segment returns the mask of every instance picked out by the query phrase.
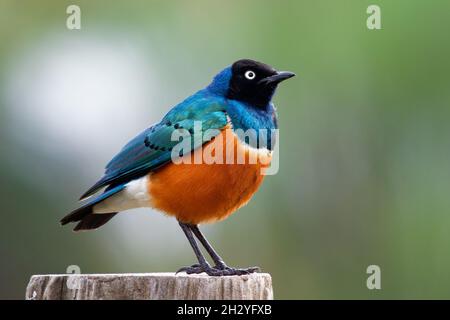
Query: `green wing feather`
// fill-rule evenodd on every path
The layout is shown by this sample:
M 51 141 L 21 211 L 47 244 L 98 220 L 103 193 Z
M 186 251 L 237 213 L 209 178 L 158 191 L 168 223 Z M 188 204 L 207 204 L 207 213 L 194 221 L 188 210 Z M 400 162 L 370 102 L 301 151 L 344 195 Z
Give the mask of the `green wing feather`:
M 199 97 L 200 92 L 184 101 L 175 107 L 163 118 L 161 122 L 145 130 L 123 147 L 121 151 L 107 164 L 104 176 L 80 198 L 82 199 L 91 195 L 101 188 L 106 186 L 113 187 L 130 181 L 157 169 L 167 163 L 171 161 L 171 154 L 173 149 L 180 141 L 172 141 L 172 135 L 176 129 L 180 132 L 190 133 L 192 138 L 192 143 L 189 151 L 194 150 L 202 145 L 203 143 L 208 141 L 227 125 L 228 119 L 225 110 L 225 106 L 226 102 L 222 99 L 209 96 L 207 97 Z M 201 134 L 193 134 L 196 121 L 201 122 Z

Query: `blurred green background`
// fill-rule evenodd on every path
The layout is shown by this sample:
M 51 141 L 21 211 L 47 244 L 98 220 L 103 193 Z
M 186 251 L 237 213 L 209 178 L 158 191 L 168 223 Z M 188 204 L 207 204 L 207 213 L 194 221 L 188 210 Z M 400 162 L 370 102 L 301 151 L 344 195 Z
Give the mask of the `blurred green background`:
M 83 273 L 172 271 L 194 262 L 194 256 L 175 220 L 148 209 L 120 215 L 98 231 L 78 234 L 59 226 L 58 220 L 77 205 L 78 196 L 100 177 L 105 163 L 133 136 L 161 117 L 177 102 L 209 83 L 215 73 L 239 58 L 253 58 L 299 75 L 281 86 L 275 99 L 280 119 L 280 172 L 268 178 L 250 204 L 222 223 L 204 226 L 207 236 L 229 264 L 243 266 L 258 265 L 272 274 L 276 299 L 450 298 L 450 80 L 450 2 L 445 0 L 241 1 L 0 1 L 0 212 L 0 298 L 23 298 L 31 274 L 64 273 L 69 265 L 78 265 Z M 383 289 L 369 291 L 366 286 L 366 267 L 372 264 L 381 266 Z M 70 3 L 81 6 L 82 30 L 66 29 L 66 8 Z M 367 5 L 379 4 L 382 16 L 382 31 L 366 29 Z

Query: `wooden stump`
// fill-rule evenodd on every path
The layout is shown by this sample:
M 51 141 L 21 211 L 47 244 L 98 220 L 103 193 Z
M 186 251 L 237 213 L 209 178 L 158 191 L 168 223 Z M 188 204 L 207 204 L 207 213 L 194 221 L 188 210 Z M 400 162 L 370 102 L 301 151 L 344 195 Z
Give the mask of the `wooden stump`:
M 194 275 L 167 273 L 147 273 L 145 274 L 85 274 L 37 275 L 32 276 L 26 290 L 26 299 L 39 300 L 98 300 L 133 299 L 167 300 L 174 299 L 203 300 L 207 299 L 222 300 L 238 299 L 251 300 L 273 300 L 272 278 L 268 273 L 257 273 L 241 276 L 211 277 L 204 274 Z

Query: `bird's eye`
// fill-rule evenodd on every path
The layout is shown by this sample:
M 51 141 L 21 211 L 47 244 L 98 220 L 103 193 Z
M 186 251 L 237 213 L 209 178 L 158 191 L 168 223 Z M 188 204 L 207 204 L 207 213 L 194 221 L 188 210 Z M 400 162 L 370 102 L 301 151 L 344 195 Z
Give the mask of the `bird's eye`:
M 249 80 L 253 80 L 256 76 L 255 72 L 251 71 L 252 70 L 247 70 L 249 71 L 246 71 L 244 75 L 245 75 L 245 77 Z

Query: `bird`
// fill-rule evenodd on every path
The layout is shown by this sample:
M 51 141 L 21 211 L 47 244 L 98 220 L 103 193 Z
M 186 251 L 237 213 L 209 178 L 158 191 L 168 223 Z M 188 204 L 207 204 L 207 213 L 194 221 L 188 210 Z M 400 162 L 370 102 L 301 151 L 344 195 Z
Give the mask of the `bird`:
M 200 231 L 199 225 L 221 221 L 249 202 L 262 183 L 265 175 L 264 171 L 270 166 L 276 139 L 267 133 L 278 130 L 277 112 L 272 100 L 279 83 L 295 76 L 294 72 L 278 71 L 269 65 L 252 59 L 240 59 L 225 68 L 213 77 L 211 83 L 176 105 L 157 123 L 147 128 L 126 144 L 105 167 L 104 175 L 80 197 L 80 201 L 86 202 L 60 220 L 62 226 L 75 221 L 74 231 L 94 230 L 105 224 L 120 212 L 136 208 L 151 208 L 176 218 L 199 262 L 176 271 L 191 274 L 205 273 L 210 276 L 223 276 L 242 275 L 260 271 L 260 267 L 237 268 L 228 266 Z M 199 241 L 215 264 L 210 264 L 201 251 Z M 255 137 L 244 133 L 250 132 L 266 132 Z M 216 161 L 207 161 L 206 155 Z

